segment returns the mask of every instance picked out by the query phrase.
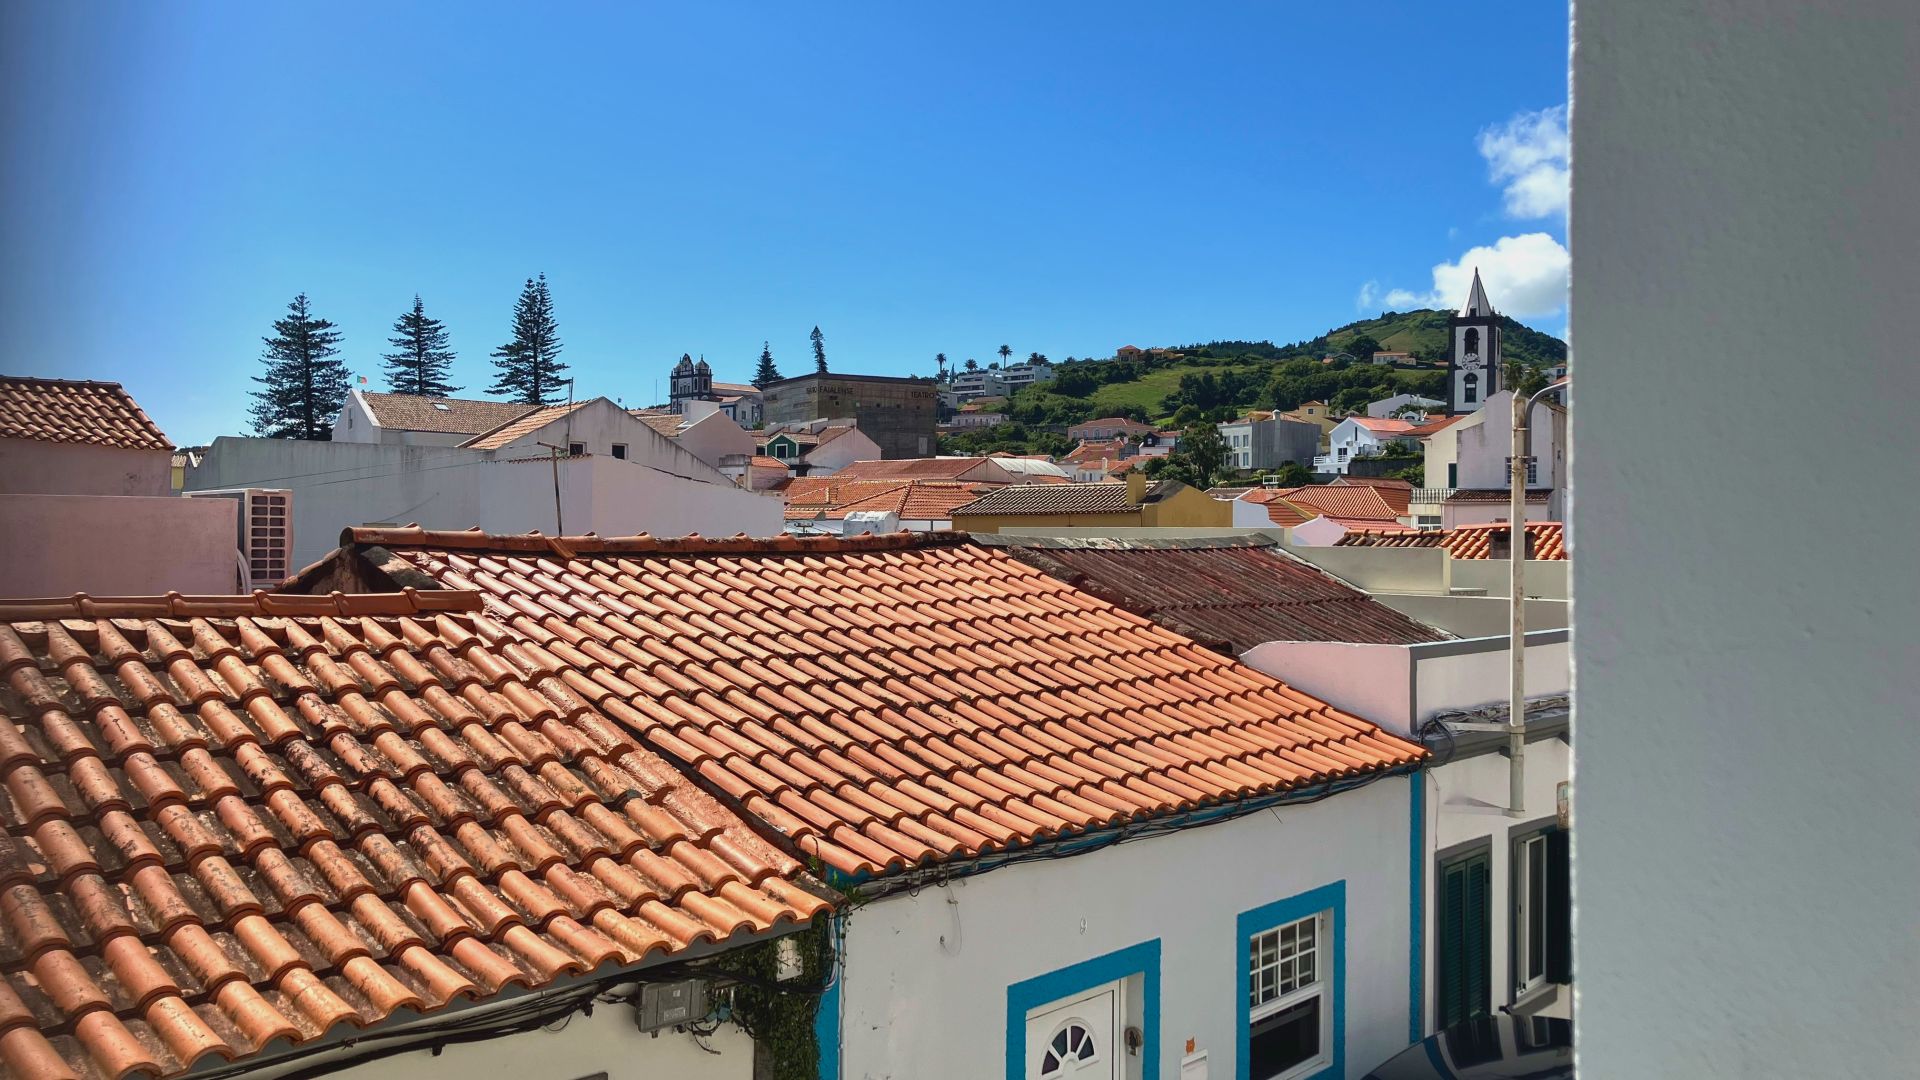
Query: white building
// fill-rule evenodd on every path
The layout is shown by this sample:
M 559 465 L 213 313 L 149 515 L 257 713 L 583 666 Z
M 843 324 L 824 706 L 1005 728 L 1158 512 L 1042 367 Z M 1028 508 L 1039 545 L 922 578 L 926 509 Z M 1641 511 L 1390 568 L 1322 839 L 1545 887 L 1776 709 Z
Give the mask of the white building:
M 1366 416 L 1376 418 L 1393 418 L 1417 421 L 1423 419 L 1428 412 L 1445 409 L 1446 402 L 1408 393 L 1401 393 L 1369 403 L 1366 408 Z
M 701 460 L 728 476 L 738 480 L 744 476 L 747 464 L 757 451 L 757 440 L 715 402 L 703 399 L 688 399 L 682 402 L 683 414 L 635 410 L 631 414 L 660 434 L 674 440 Z
M 327 442 L 221 437 L 189 480 L 190 490 L 266 487 L 293 491 L 292 567 L 306 565 L 333 548 L 342 528 L 373 523 L 419 523 L 431 528 L 462 529 L 474 526 L 501 532 L 633 534 L 774 535 L 781 531 L 781 501 L 741 489 L 731 478 L 605 398 L 536 410 L 453 447 L 383 442 Z
M 962 371 L 952 375 L 950 387 L 958 402 L 963 403 L 985 396 L 1004 396 L 1008 391 L 1006 382 L 1000 371 L 982 368 L 975 371 Z
M 1447 489 L 1445 528 L 1507 519 L 1510 509 L 1502 497 L 1510 490 L 1513 400 L 1510 392 L 1501 391 L 1476 412 L 1437 426 L 1423 437 L 1426 486 Z M 1529 420 L 1528 491 L 1540 497 L 1528 505 L 1528 520 L 1565 520 L 1568 407 L 1547 394 L 1533 404 Z
M 1413 425 L 1403 420 L 1353 416 L 1340 420 L 1328 434 L 1329 452 L 1315 460 L 1315 471 L 1342 474 L 1347 472 L 1353 458 L 1381 456 L 1389 445 L 1397 443 L 1417 450 L 1417 439 L 1408 435 Z
M 858 428 L 851 419 L 815 419 L 778 424 L 758 434 L 759 454 L 779 460 L 789 466 L 797 476 L 830 476 L 856 461 L 880 459 L 883 449 Z
M 1420 989 L 1420 1035 L 1504 1007 L 1520 1014 L 1567 1018 L 1571 1008 L 1567 822 L 1561 811 L 1571 773 L 1568 630 L 1556 628 L 1527 634 L 1528 717 L 1523 760 L 1524 798 L 1518 814 L 1510 812 L 1510 771 L 1505 734 L 1461 729 L 1459 723 L 1505 724 L 1508 687 L 1508 638 L 1504 636 L 1407 645 L 1365 645 L 1319 642 L 1272 642 L 1247 651 L 1241 660 L 1350 711 L 1377 718 L 1389 730 L 1423 740 L 1436 754 L 1436 764 L 1418 775 L 1410 815 L 1419 853 L 1415 886 L 1422 916 L 1415 940 L 1414 978 Z
M 1009 394 L 1024 387 L 1052 381 L 1056 375 L 1050 362 L 1043 361 L 1038 363 L 1025 362 L 1003 366 L 999 373 L 1002 384 Z

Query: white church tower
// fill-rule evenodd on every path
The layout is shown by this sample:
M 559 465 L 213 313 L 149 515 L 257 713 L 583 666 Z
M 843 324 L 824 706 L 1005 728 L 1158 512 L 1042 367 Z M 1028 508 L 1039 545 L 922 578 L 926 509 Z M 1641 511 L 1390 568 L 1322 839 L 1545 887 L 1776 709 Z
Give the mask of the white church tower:
M 1478 411 L 1489 397 L 1501 389 L 1500 319 L 1490 304 L 1476 267 L 1468 299 L 1458 313 L 1449 319 L 1451 339 L 1448 361 L 1449 387 L 1448 414 L 1457 415 Z

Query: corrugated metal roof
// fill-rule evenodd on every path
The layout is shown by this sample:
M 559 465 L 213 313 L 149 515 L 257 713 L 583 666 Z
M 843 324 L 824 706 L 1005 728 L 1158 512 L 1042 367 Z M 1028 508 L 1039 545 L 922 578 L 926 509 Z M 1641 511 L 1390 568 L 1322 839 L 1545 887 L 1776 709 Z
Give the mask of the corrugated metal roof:
M 1267 537 L 1167 541 L 980 536 L 979 541 L 1005 547 L 1019 560 L 1193 639 L 1239 654 L 1265 641 L 1331 641 L 1373 644 L 1409 644 L 1450 639 L 1448 634 L 1414 620 L 1306 562 L 1285 554 Z

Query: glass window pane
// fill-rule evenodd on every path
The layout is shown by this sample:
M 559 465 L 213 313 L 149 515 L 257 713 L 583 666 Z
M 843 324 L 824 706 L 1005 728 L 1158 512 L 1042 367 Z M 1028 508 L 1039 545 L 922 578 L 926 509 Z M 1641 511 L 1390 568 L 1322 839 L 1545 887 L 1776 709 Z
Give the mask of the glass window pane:
M 1249 1075 L 1260 1080 L 1278 1075 L 1319 1055 L 1321 1044 L 1321 995 L 1316 995 L 1305 1001 L 1276 1013 L 1255 1023 L 1249 1033 Z

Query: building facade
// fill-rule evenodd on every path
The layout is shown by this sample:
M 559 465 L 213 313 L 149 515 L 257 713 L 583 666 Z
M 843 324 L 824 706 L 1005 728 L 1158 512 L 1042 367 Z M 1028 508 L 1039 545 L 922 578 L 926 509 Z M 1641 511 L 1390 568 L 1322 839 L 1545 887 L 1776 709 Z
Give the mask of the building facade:
M 935 384 L 927 379 L 815 373 L 774 382 L 764 388 L 764 422 L 770 426 L 825 417 L 852 418 L 862 433 L 880 447 L 884 457 L 925 457 L 935 453 L 937 413 Z
M 1228 464 L 1239 470 L 1263 470 L 1277 468 L 1289 461 L 1307 465 L 1313 461 L 1321 432 L 1317 424 L 1290 418 L 1270 412 L 1254 412 L 1237 420 L 1219 424 L 1219 431 L 1228 448 Z

